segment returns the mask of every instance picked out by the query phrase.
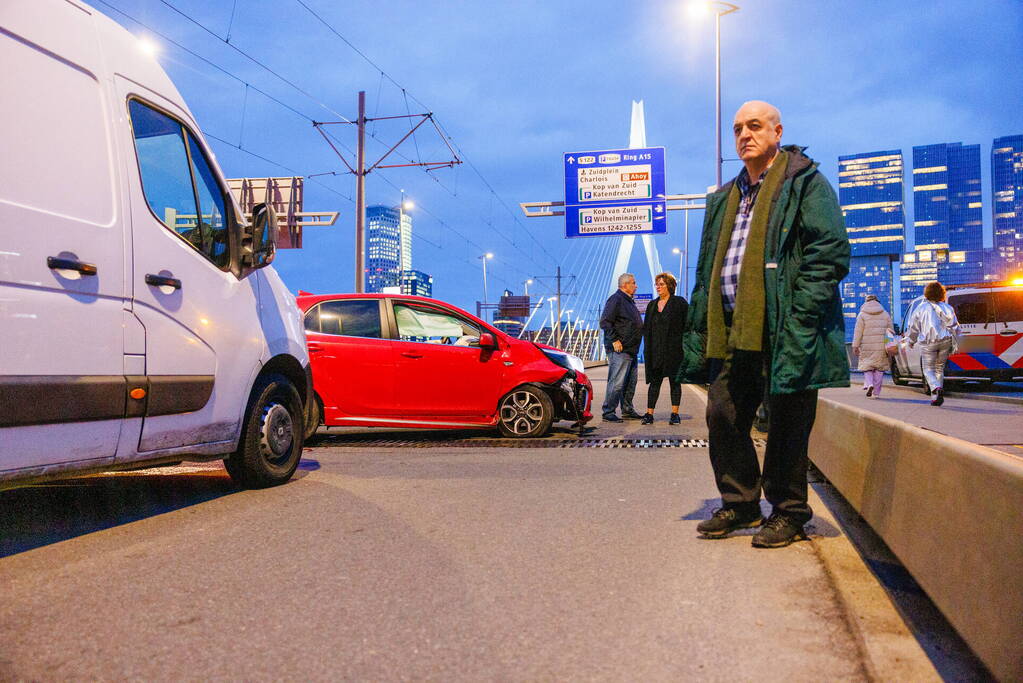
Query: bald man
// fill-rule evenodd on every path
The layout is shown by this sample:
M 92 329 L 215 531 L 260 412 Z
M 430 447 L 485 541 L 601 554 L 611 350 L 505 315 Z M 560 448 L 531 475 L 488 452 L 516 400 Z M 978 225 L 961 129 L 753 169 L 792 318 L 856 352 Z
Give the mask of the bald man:
M 702 241 L 683 345 L 684 357 L 678 379 L 692 383 L 710 382 L 707 411 L 710 459 L 723 505 L 696 528 L 705 537 L 722 538 L 741 528 L 758 528 L 751 542 L 757 548 L 778 548 L 806 538 L 804 526 L 813 515 L 807 500 L 808 439 L 815 417 L 818 388 L 849 386 L 849 366 L 844 347 L 844 326 L 838 285 L 848 272 L 850 249 L 836 193 L 801 146 L 781 146 L 783 127 L 778 109 L 764 101 L 745 102 L 734 117 L 733 130 L 736 150 L 744 166 L 736 178 L 707 196 Z M 771 422 L 762 472 L 750 434 L 753 418 L 762 399 L 766 401 Z M 773 509 L 765 523 L 760 510 L 761 490 Z

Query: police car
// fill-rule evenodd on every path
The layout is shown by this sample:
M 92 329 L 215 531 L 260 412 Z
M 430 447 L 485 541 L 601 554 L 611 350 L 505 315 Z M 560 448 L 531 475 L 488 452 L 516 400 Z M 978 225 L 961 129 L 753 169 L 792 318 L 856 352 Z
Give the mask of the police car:
M 947 302 L 955 311 L 961 327 L 957 351 L 950 356 L 946 368 L 946 380 L 1023 381 L 1023 279 L 1005 283 L 982 283 L 948 287 Z M 908 336 L 904 334 L 898 338 L 897 352 L 891 359 L 891 371 L 894 384 L 905 385 L 914 380 L 926 383 L 923 377 L 920 344 L 909 347 Z M 914 311 L 925 299 L 921 296 L 913 301 L 903 315 L 903 320 L 908 320 Z

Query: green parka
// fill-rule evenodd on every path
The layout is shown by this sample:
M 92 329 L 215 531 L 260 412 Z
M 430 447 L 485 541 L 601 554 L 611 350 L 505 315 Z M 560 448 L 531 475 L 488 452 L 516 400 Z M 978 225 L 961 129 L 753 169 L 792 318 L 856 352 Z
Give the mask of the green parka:
M 834 190 L 800 146 L 788 145 L 781 150 L 790 156 L 785 179 L 771 208 L 765 246 L 766 342 L 771 353 L 770 393 L 779 394 L 829 387 L 849 386 L 849 366 L 844 343 L 844 319 L 842 314 L 839 284 L 849 271 L 850 249 L 843 218 Z M 706 357 L 708 286 L 728 195 L 735 180 L 708 195 L 695 284 L 691 297 L 683 343 L 683 361 L 677 377 L 681 382 L 702 383 L 707 381 Z

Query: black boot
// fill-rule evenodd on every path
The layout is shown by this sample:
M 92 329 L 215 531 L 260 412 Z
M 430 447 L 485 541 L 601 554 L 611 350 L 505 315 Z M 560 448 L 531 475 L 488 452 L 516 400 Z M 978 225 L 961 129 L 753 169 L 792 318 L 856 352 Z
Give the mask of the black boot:
M 944 403 L 943 393 L 943 389 L 939 388 L 934 391 L 935 396 L 931 403 L 932 406 L 940 406 Z

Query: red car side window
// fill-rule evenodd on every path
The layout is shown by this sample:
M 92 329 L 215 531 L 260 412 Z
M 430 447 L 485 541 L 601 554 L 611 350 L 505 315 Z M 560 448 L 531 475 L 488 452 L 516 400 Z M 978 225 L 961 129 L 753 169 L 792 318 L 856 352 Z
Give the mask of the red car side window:
M 430 307 L 395 303 L 394 310 L 399 339 L 403 341 L 408 341 L 465 346 L 478 342 L 480 331 L 476 326 L 451 313 Z

